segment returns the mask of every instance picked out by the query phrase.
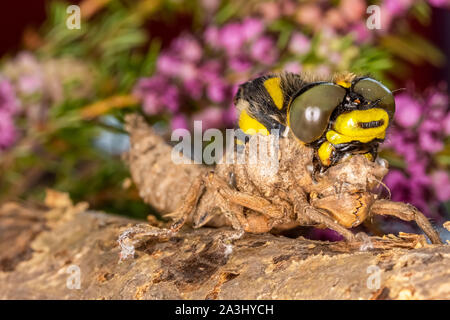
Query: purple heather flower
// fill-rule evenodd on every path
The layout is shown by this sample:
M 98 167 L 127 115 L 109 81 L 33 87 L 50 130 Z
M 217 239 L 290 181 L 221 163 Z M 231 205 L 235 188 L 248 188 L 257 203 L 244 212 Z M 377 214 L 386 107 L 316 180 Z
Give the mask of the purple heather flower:
M 139 80 L 133 92 L 143 103 L 143 110 L 150 115 L 156 114 L 167 109 L 172 112 L 178 111 L 179 106 L 179 92 L 177 87 L 168 83 L 166 79 L 160 76 L 155 76 L 148 78 L 143 78 Z
M 32 94 L 42 89 L 43 85 L 43 80 L 41 76 L 39 75 L 33 74 L 31 75 L 27 75 L 21 76 L 18 80 L 18 87 L 21 93 L 28 94 Z
M 3 150 L 9 148 L 15 141 L 17 137 L 17 133 L 16 129 L 12 115 L 8 112 L 4 110 L 0 110 L 0 150 Z
M 408 180 L 404 173 L 398 170 L 391 170 L 388 174 L 384 179 L 384 181 L 389 188 L 393 191 L 397 191 L 395 192 L 391 195 L 393 200 L 403 200 L 405 197 L 403 193 L 405 193 L 405 189 L 408 189 Z
M 200 99 L 203 93 L 203 83 L 198 79 L 191 79 L 184 81 L 183 84 L 185 91 L 191 98 L 196 100 Z
M 444 118 L 443 123 L 443 129 L 445 130 L 443 130 L 445 135 L 448 136 L 450 135 L 450 113 Z
M 397 123 L 406 128 L 410 128 L 417 124 L 420 118 L 422 113 L 422 109 L 420 104 L 407 93 L 398 94 L 395 98 L 396 104 L 396 109 L 394 118 Z
M 224 123 L 224 114 L 222 109 L 215 107 L 210 107 L 206 109 L 201 111 L 194 115 L 193 116 L 193 121 L 202 121 L 202 129 L 205 130 L 211 128 L 222 128 Z
M 419 135 L 419 142 L 421 149 L 428 152 L 433 153 L 437 152 L 443 149 L 443 142 L 440 136 L 441 128 L 441 124 L 435 120 L 431 120 L 426 119 L 422 123 L 419 129 L 420 134 Z
M 383 5 L 390 14 L 395 15 L 400 15 L 404 13 L 412 4 L 414 0 L 384 0 Z
M 262 21 L 258 19 L 254 18 L 246 18 L 242 23 L 242 32 L 245 40 L 248 41 L 253 39 L 261 34 L 264 30 L 264 25 Z
M 231 58 L 229 62 L 229 65 L 231 69 L 237 72 L 244 72 L 250 69 L 252 65 L 251 61 L 246 57 L 242 55 L 238 56 L 236 56 Z
M 215 26 L 208 26 L 205 31 L 203 36 L 205 40 L 205 41 L 209 47 L 216 48 L 220 46 L 219 37 L 219 28 Z
M 228 108 L 224 111 L 223 116 L 226 126 L 233 126 L 236 124 L 238 116 L 236 107 L 233 102 L 231 102 Z M 234 84 L 231 88 L 230 93 L 230 97 L 234 97 L 236 94 L 239 88 L 239 84 Z
M 173 116 L 171 120 L 171 128 L 172 130 L 181 129 L 188 129 L 188 122 L 186 116 L 185 116 L 182 114 L 177 114 Z
M 171 54 L 164 52 L 162 52 L 159 56 L 157 60 L 157 68 L 158 72 L 162 73 L 162 74 L 170 76 L 174 76 L 178 74 L 181 66 L 181 62 L 175 57 Z
M 418 184 L 425 185 L 429 185 L 431 181 L 426 172 L 428 164 L 428 163 L 427 159 L 422 157 L 423 158 L 416 158 L 415 160 L 408 163 L 407 164 L 406 172 L 411 176 L 411 180 L 413 180 Z
M 434 172 L 431 174 L 431 179 L 435 194 L 437 199 L 442 202 L 449 201 L 450 199 L 450 180 L 449 173 L 443 170 L 439 170 Z
M 303 34 L 298 32 L 295 32 L 291 37 L 288 48 L 292 53 L 300 55 L 306 54 L 310 50 L 311 46 L 311 42 L 310 39 Z
M 230 56 L 234 55 L 240 52 L 242 48 L 241 48 L 245 41 L 245 35 L 240 24 L 236 22 L 230 23 L 222 27 L 219 33 L 219 41 L 221 45 Z
M 216 60 L 209 60 L 202 65 L 199 70 L 199 78 L 203 80 L 204 83 L 208 83 L 217 79 L 220 78 L 220 74 L 222 67 L 220 62 Z
M 410 203 L 422 210 L 425 214 L 429 214 L 427 200 L 427 187 L 419 181 L 415 181 L 414 179 L 409 179 L 405 174 L 398 170 L 391 170 L 385 178 L 384 181 L 391 191 L 392 195 L 392 200 Z
M 16 114 L 20 109 L 20 103 L 14 91 L 14 89 L 11 83 L 7 80 L 6 79 L 0 78 L 0 111 L 6 112 L 12 114 Z
M 148 91 L 159 92 L 163 92 L 165 89 L 167 85 L 167 79 L 161 76 L 153 76 L 151 77 L 145 78 L 141 78 L 138 82 L 135 89 L 135 93 L 140 96 L 143 93 Z
M 161 100 L 163 104 L 167 109 L 173 113 L 179 110 L 179 91 L 177 86 L 173 85 L 169 85 L 164 93 L 162 93 Z
M 223 115 L 225 124 L 228 126 L 233 126 L 236 124 L 237 118 L 237 111 L 235 105 L 232 103 L 225 111 Z
M 193 36 L 189 35 L 184 35 L 174 40 L 173 44 L 171 46 L 171 51 L 173 51 L 177 54 L 183 59 L 192 62 L 198 62 L 202 58 L 203 52 L 202 48 L 197 40 Z
M 299 73 L 302 71 L 302 66 L 296 61 L 290 61 L 292 62 L 288 62 L 283 66 L 284 71 L 298 74 Z
M 352 26 L 350 32 L 354 34 L 356 42 L 359 43 L 365 43 L 369 41 L 371 39 L 372 35 L 365 22 L 358 22 Z
M 161 111 L 162 107 L 161 102 L 157 94 L 156 94 L 152 92 L 145 94 L 143 97 L 143 109 L 146 114 L 152 115 L 156 114 Z
M 180 78 L 184 80 L 190 80 L 195 79 L 198 73 L 197 67 L 192 63 L 188 62 L 184 62 L 186 63 L 182 63 L 179 67 L 179 69 L 176 75 Z
M 263 36 L 255 41 L 252 45 L 250 52 L 253 59 L 261 63 L 266 65 L 270 65 L 274 63 L 278 56 L 277 49 L 275 44 L 271 37 Z
M 260 1 L 259 5 L 258 6 L 260 12 L 265 20 L 270 22 L 277 19 L 281 16 L 281 8 L 279 4 L 275 2 L 269 1 Z
M 428 0 L 428 3 L 432 6 L 438 7 L 442 7 L 449 6 L 450 5 L 450 1 L 448 0 Z
M 222 102 L 226 99 L 227 95 L 227 84 L 221 80 L 220 79 L 216 79 L 216 80 L 210 83 L 207 87 L 207 95 L 210 100 L 217 103 L 221 103 Z
M 427 99 L 427 100 L 426 104 L 435 108 L 440 109 L 446 109 L 449 103 L 449 97 L 445 94 L 442 92 L 433 92 Z

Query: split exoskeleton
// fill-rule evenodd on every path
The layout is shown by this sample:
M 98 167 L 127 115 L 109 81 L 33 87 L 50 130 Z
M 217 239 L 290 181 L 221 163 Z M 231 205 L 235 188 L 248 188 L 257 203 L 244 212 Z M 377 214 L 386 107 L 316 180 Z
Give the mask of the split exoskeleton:
M 329 228 L 336 231 L 350 242 L 358 239 L 350 229 L 359 225 L 372 215 L 393 216 L 406 221 L 415 221 L 433 243 L 441 243 L 439 236 L 425 216 L 412 205 L 380 198 L 376 191 L 388 171 L 387 162 L 377 157 L 378 146 L 385 139 L 386 131 L 395 113 L 395 104 L 392 92 L 379 82 L 371 78 L 345 74 L 326 81 L 322 79 L 311 81 L 300 75 L 285 73 L 286 74 L 264 76 L 241 85 L 235 98 L 235 103 L 239 112 L 239 128 L 246 134 L 240 142 L 241 149 L 232 156 L 238 157 L 241 152 L 247 157 L 252 157 L 251 140 L 258 138 L 257 144 L 272 144 L 275 137 L 271 132 L 280 132 L 276 150 L 276 169 L 267 164 L 251 162 L 217 164 L 214 170 L 200 176 L 193 182 L 182 205 L 169 215 L 176 220 L 169 229 L 143 229 L 140 235 L 129 235 L 130 238 L 150 236 L 172 236 L 187 222 L 196 228 L 205 225 L 230 225 L 239 232 L 263 233 L 278 227 L 299 225 Z

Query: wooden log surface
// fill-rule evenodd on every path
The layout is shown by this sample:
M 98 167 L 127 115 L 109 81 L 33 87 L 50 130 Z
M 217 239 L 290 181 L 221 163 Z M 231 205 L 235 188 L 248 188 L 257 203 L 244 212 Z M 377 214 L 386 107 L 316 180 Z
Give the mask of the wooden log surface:
M 117 238 L 122 231 L 137 222 L 126 218 L 87 210 L 85 203 L 74 205 L 59 195 L 47 202 L 49 209 L 30 208 L 16 203 L 7 203 L 0 207 L 0 299 L 367 299 L 450 299 L 450 247 L 446 245 L 428 245 L 423 236 L 407 234 L 377 238 L 373 237 L 369 243 L 354 243 L 313 241 L 302 238 L 293 239 L 269 234 L 247 234 L 231 243 L 220 241 L 221 237 L 231 230 L 206 228 L 194 230 L 186 228 L 168 241 L 149 241 L 137 249 L 134 257 L 120 262 Z M 79 271 L 79 289 L 73 286 L 74 269 Z

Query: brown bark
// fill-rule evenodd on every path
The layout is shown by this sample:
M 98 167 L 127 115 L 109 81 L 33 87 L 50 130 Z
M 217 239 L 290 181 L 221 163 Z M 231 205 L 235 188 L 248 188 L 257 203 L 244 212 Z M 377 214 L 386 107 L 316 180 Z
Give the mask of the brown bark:
M 370 238 L 371 242 L 349 244 L 344 242 L 334 243 L 307 240 L 302 238 L 294 239 L 268 234 L 248 234 L 232 243 L 223 242 L 224 235 L 231 229 L 202 228 L 195 230 L 184 228 L 179 234 L 167 241 L 149 241 L 136 250 L 135 258 L 119 262 L 118 235 L 136 221 L 92 211 L 87 211 L 84 203 L 73 206 L 63 197 L 54 194 L 47 198 L 47 205 L 53 206 L 51 210 L 30 209 L 13 203 L 3 205 L 0 209 L 0 299 L 237 299 L 421 299 L 450 298 L 450 247 L 446 245 L 427 245 L 423 236 L 403 234 L 399 237 Z M 80 290 L 67 288 L 66 281 L 70 275 L 66 271 L 70 265 L 77 265 L 81 272 L 81 286 Z M 375 266 L 381 269 L 380 288 L 370 289 L 367 284 L 374 270 Z

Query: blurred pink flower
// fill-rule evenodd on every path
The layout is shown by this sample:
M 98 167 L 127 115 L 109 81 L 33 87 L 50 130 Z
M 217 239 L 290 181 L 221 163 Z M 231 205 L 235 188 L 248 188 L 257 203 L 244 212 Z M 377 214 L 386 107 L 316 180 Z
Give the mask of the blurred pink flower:
M 199 78 L 205 83 L 216 80 L 216 79 L 220 78 L 220 74 L 222 67 L 221 63 L 220 62 L 216 60 L 211 59 L 203 63 L 203 64 L 199 69 Z
M 362 18 L 366 11 L 367 5 L 365 1 L 361 0 L 342 0 L 339 4 L 339 9 L 342 14 L 345 18 L 348 23 L 356 22 Z
M 284 66 L 283 69 L 285 72 L 289 72 L 299 74 L 302 70 L 302 66 L 296 61 L 289 61 L 291 62 L 287 62 Z
M 6 79 L 4 79 L 0 77 L 0 111 L 6 112 L 13 115 L 20 111 L 20 102 L 16 96 L 14 89 L 11 83 Z
M 296 20 L 301 24 L 303 24 L 311 26 L 317 29 L 321 27 L 322 15 L 322 11 L 319 5 L 311 3 L 307 3 L 298 7 L 296 14 Z
M 355 38 L 356 43 L 364 43 L 369 41 L 372 39 L 373 33 L 367 27 L 365 22 L 356 22 L 350 29 L 350 33 L 354 34 Z
M 422 109 L 420 104 L 407 93 L 402 93 L 395 96 L 396 105 L 396 109 L 394 117 L 396 122 L 402 126 L 406 128 L 410 128 L 417 124 L 422 114 Z
M 396 130 L 392 128 L 389 133 L 388 138 L 385 142 L 383 146 L 386 147 L 390 147 L 394 149 L 396 153 L 404 157 L 407 162 L 412 162 L 416 161 L 417 155 L 417 138 L 415 134 L 411 132 Z
M 284 0 L 283 2 L 282 0 L 281 8 L 283 15 L 288 16 L 293 15 L 295 12 L 297 5 L 295 1 L 289 0 Z
M 443 170 L 432 172 L 431 179 L 435 194 L 438 200 L 442 202 L 449 201 L 450 199 L 450 180 L 449 173 Z
M 438 152 L 442 150 L 444 146 L 443 141 L 440 137 L 441 129 L 441 124 L 435 120 L 431 120 L 426 119 L 422 123 L 419 129 L 420 134 L 419 135 L 419 143 L 422 150 L 432 153 Z
M 196 99 L 200 99 L 203 93 L 203 82 L 198 79 L 191 79 L 184 81 L 183 84 L 185 91 L 191 98 Z
M 230 59 L 229 64 L 230 68 L 235 71 L 238 72 L 244 72 L 250 69 L 252 65 L 251 61 L 246 56 L 242 55 L 238 56 L 236 56 Z
M 227 126 L 233 126 L 236 124 L 237 118 L 237 112 L 236 108 L 234 104 L 231 104 L 225 111 L 223 115 L 224 121 Z
M 163 104 L 167 109 L 173 113 L 179 110 L 179 90 L 177 86 L 173 85 L 169 85 L 166 90 L 164 94 L 162 96 L 161 100 Z
M 30 74 L 32 75 L 27 75 L 21 76 L 18 80 L 18 89 L 19 89 L 21 93 L 27 94 L 31 94 L 36 92 L 42 89 L 43 85 L 43 79 L 40 75 L 34 74 Z
M 433 6 L 438 7 L 443 7 L 448 6 L 450 5 L 450 1 L 448 0 L 428 0 L 428 3 Z
M 181 66 L 181 62 L 170 53 L 163 52 L 158 56 L 157 63 L 157 71 L 161 73 L 166 75 L 171 76 L 177 75 L 179 71 Z
M 222 27 L 219 32 L 219 41 L 221 45 L 229 55 L 234 55 L 240 52 L 242 46 L 246 40 L 240 23 L 235 22 L 229 23 Z
M 167 110 L 174 112 L 178 110 L 179 104 L 179 92 L 177 87 L 168 83 L 167 79 L 160 76 L 156 76 L 148 78 L 141 78 L 134 89 L 133 94 L 143 101 L 143 109 L 147 114 L 152 115 Z
M 308 53 L 311 47 L 311 43 L 310 39 L 303 34 L 298 32 L 294 32 L 290 39 L 288 47 L 290 51 L 296 54 L 302 55 Z
M 173 116 L 171 120 L 171 128 L 172 130 L 181 129 L 187 129 L 189 128 L 186 116 L 182 114 L 177 114 Z
M 171 46 L 171 50 L 178 54 L 182 59 L 192 62 L 198 62 L 202 57 L 203 53 L 203 49 L 199 43 L 192 35 L 185 34 L 175 39 Z
M 380 15 L 381 29 L 376 31 L 383 34 L 388 32 L 390 28 L 393 21 L 394 17 L 393 13 L 391 12 L 389 8 L 387 8 L 383 3 L 380 8 Z
M 327 10 L 324 17 L 324 25 L 325 25 L 332 28 L 336 30 L 342 30 L 346 28 L 348 24 L 347 23 L 342 15 L 342 13 L 336 8 L 332 8 L 328 10 Z
M 154 93 L 150 92 L 143 97 L 143 109 L 145 113 L 149 115 L 153 115 L 158 113 L 161 111 L 163 107 L 158 95 Z
M 13 118 L 11 114 L 5 110 L 0 110 L 0 150 L 3 150 L 8 148 L 12 146 L 15 141 L 17 137 L 17 133 Z
M 260 35 L 264 30 L 264 25 L 262 21 L 258 19 L 254 18 L 246 18 L 242 23 L 242 32 L 245 40 L 248 41 L 252 40 L 256 37 Z
M 273 64 L 276 60 L 278 56 L 277 48 L 274 42 L 270 37 L 265 36 L 256 40 L 251 47 L 251 57 L 255 60 L 263 64 L 269 65 Z
M 277 19 L 280 17 L 281 13 L 280 7 L 278 3 L 269 1 L 270 2 L 265 1 L 261 2 L 258 6 L 258 8 L 261 13 L 266 21 L 272 21 Z
M 227 84 L 220 79 L 217 79 L 213 81 L 207 86 L 207 95 L 210 100 L 217 103 L 220 103 L 224 101 L 226 97 L 227 91 Z
M 408 93 L 403 93 L 396 96 L 396 113 L 394 118 L 396 126 L 391 127 L 386 141 L 383 147 L 392 149 L 404 159 L 406 166 L 404 170 L 405 174 L 398 170 L 392 169 L 384 181 L 391 188 L 393 200 L 410 202 L 428 215 L 433 213 L 432 209 L 440 201 L 448 201 L 450 188 L 447 175 L 435 169 L 434 153 L 441 151 L 444 147 L 444 141 L 450 114 L 448 106 L 448 96 L 442 92 L 428 90 L 426 96 L 421 99 L 415 99 Z
M 219 37 L 219 28 L 216 26 L 208 26 L 205 31 L 203 36 L 205 40 L 209 47 L 216 48 L 220 46 Z
M 443 109 L 447 108 L 447 107 L 449 103 L 449 97 L 445 94 L 442 92 L 436 91 L 438 92 L 432 92 L 429 96 L 426 102 L 426 104 L 434 107 Z
M 395 16 L 399 15 L 404 14 L 406 10 L 408 10 L 411 5 L 413 4 L 414 0 L 384 0 L 383 5 L 390 14 Z
M 424 212 L 424 214 L 429 215 L 429 206 L 425 200 L 427 197 L 427 187 L 422 183 L 413 179 L 409 179 L 405 174 L 398 170 L 392 169 L 385 178 L 384 181 L 391 190 L 391 196 L 393 201 L 399 201 L 413 204 L 414 205 Z
M 448 136 L 450 135 L 450 113 L 444 118 L 443 122 L 443 126 L 445 135 Z
M 190 80 L 195 79 L 198 73 L 198 70 L 196 66 L 192 63 L 188 62 L 185 62 L 180 65 L 177 73 L 176 74 L 179 78 L 188 81 L 186 80 Z
M 424 157 L 419 157 L 415 156 L 413 160 L 407 163 L 407 165 L 406 172 L 410 175 L 411 179 L 412 180 L 419 184 L 424 185 L 429 185 L 431 182 L 430 178 L 427 174 L 427 170 L 428 160 Z
M 201 121 L 202 123 L 202 129 L 204 130 L 212 128 L 222 128 L 223 126 L 224 118 L 224 114 L 222 109 L 215 107 L 210 107 L 197 113 L 192 116 L 194 117 L 192 117 L 194 121 Z

